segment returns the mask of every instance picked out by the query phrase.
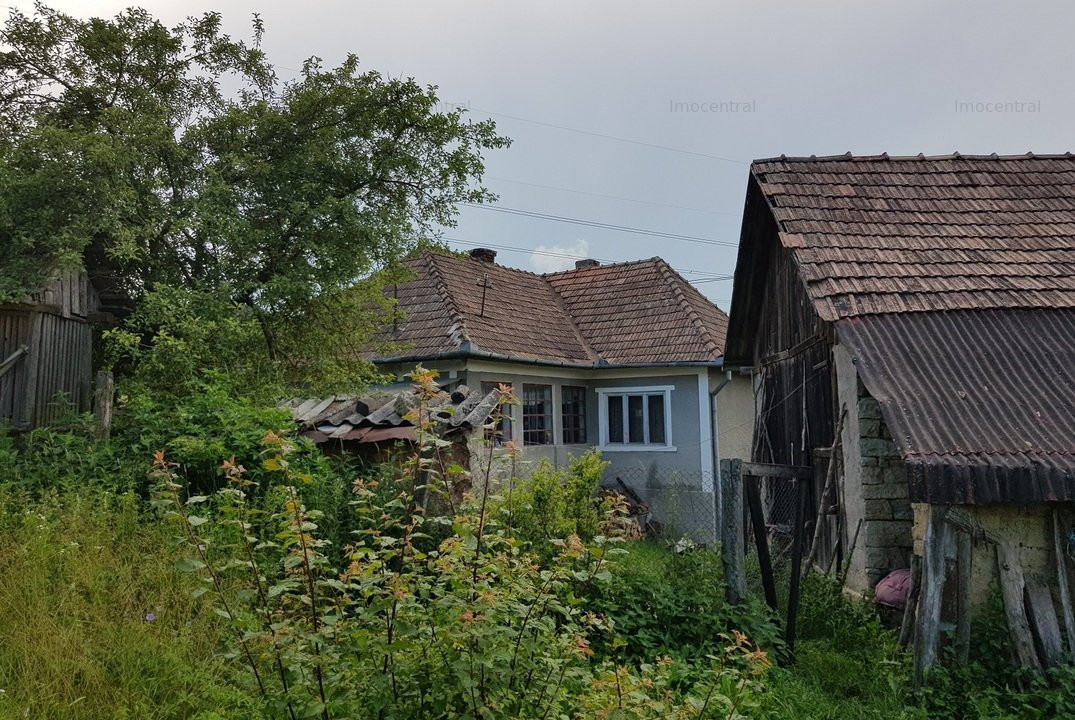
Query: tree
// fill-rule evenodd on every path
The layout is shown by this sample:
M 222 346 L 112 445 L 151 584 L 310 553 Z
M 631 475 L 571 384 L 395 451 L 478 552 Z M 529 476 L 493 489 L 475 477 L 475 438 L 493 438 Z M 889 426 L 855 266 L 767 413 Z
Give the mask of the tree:
M 508 145 L 491 122 L 467 122 L 459 112 L 438 112 L 436 89 L 363 69 L 354 54 L 332 69 L 311 57 L 295 80 L 281 81 L 259 47 L 264 28 L 255 15 L 251 40 L 235 40 L 222 32 L 220 14 L 208 13 L 169 29 L 142 9 L 129 9 L 110 19 L 79 19 L 38 4 L 31 16 L 12 10 L 0 35 L 0 298 L 16 296 L 45 282 L 57 270 L 87 264 L 100 280 L 138 301 L 165 288 L 188 290 L 229 304 L 260 328 L 268 358 L 309 377 L 323 354 L 338 351 L 334 366 L 346 365 L 369 331 L 369 312 L 356 324 L 348 313 L 366 306 L 376 293 L 355 297 L 355 286 L 436 236 L 436 228 L 453 225 L 458 202 L 484 202 L 492 196 L 480 186 L 484 151 Z M 316 327 L 334 332 L 334 337 L 309 337 Z

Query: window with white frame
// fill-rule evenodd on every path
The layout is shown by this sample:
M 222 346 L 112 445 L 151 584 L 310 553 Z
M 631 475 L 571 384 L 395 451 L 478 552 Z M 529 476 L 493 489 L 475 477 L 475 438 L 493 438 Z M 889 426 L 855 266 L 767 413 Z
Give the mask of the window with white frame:
M 651 387 L 598 389 L 599 403 L 600 445 L 603 450 L 673 450 L 671 435 L 671 392 L 674 386 L 655 386 Z

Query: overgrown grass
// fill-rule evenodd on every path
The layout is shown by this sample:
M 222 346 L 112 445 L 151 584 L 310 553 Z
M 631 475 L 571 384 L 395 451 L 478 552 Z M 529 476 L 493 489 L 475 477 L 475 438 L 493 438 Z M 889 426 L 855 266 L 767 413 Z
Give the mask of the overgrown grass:
M 243 679 L 216 655 L 219 635 L 215 616 L 191 596 L 193 578 L 177 572 L 169 533 L 159 523 L 142 521 L 136 498 L 91 489 L 81 493 L 50 494 L 36 501 L 5 490 L 0 502 L 0 618 L 0 717 L 72 720 L 107 718 L 260 718 Z

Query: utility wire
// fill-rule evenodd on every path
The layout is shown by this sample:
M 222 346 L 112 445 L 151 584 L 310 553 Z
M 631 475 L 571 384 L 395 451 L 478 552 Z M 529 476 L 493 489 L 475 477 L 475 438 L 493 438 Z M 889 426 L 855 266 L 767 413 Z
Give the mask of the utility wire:
M 487 175 L 488 179 L 520 185 L 588 196 L 674 209 L 716 215 L 739 217 L 740 213 L 718 211 L 679 205 L 606 194 L 522 181 Z
M 463 203 L 465 206 L 491 211 L 531 218 L 565 223 L 655 237 L 685 241 L 714 246 L 737 247 L 738 243 L 654 230 L 626 226 L 583 219 L 500 206 L 471 203 Z
M 569 132 L 612 140 L 624 143 L 720 161 L 742 165 L 749 165 L 750 163 L 742 160 L 652 143 L 595 132 L 521 117 L 473 107 L 474 111 L 540 126 L 553 128 Z
M 474 247 L 485 247 L 496 250 L 512 251 L 566 259 L 580 260 L 585 258 L 574 254 L 543 250 L 532 249 L 515 246 L 470 241 L 448 236 L 443 236 L 444 240 Z M 693 283 L 730 280 L 734 276 L 715 274 L 708 271 L 673 268 L 677 272 L 683 274 L 701 274 L 707 276 L 697 280 L 692 280 Z M 598 258 L 591 258 L 603 263 L 617 263 L 622 261 Z

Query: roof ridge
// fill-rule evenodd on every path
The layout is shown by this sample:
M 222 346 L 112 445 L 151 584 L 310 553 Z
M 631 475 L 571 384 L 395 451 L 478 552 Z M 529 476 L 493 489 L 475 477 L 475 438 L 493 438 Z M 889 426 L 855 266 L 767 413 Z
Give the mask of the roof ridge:
M 1022 160 L 1055 159 L 1071 159 L 1075 156 L 1070 152 L 1046 154 L 1030 152 L 1023 154 L 970 154 L 955 152 L 950 154 L 932 155 L 926 155 L 922 153 L 915 155 L 890 155 L 886 153 L 871 155 L 855 155 L 849 151 L 843 154 L 833 155 L 827 155 L 793 156 L 783 155 L 752 160 L 752 164 L 781 162 L 822 162 L 845 161 L 926 161 L 949 160 Z
M 430 251 L 423 253 L 423 258 L 428 263 L 430 275 L 433 279 L 438 292 L 447 306 L 449 317 L 452 322 L 448 329 L 449 339 L 455 345 L 457 349 L 461 349 L 463 345 L 471 342 L 462 313 L 456 303 L 454 298 L 449 290 L 436 260 L 441 254 Z
M 717 344 L 694 307 L 690 302 L 680 285 L 680 282 L 688 284 L 685 279 L 660 257 L 652 258 L 661 273 L 672 288 L 673 294 L 681 307 L 688 317 L 697 327 L 703 341 L 716 357 L 723 357 L 723 349 Z
M 664 260 L 659 257 L 651 257 L 642 259 L 622 261 L 606 263 L 579 268 L 577 267 L 564 270 L 547 273 L 542 273 L 541 277 L 546 278 L 550 277 L 601 269 L 606 268 L 617 268 L 632 265 L 636 265 L 653 262 L 657 260 Z

